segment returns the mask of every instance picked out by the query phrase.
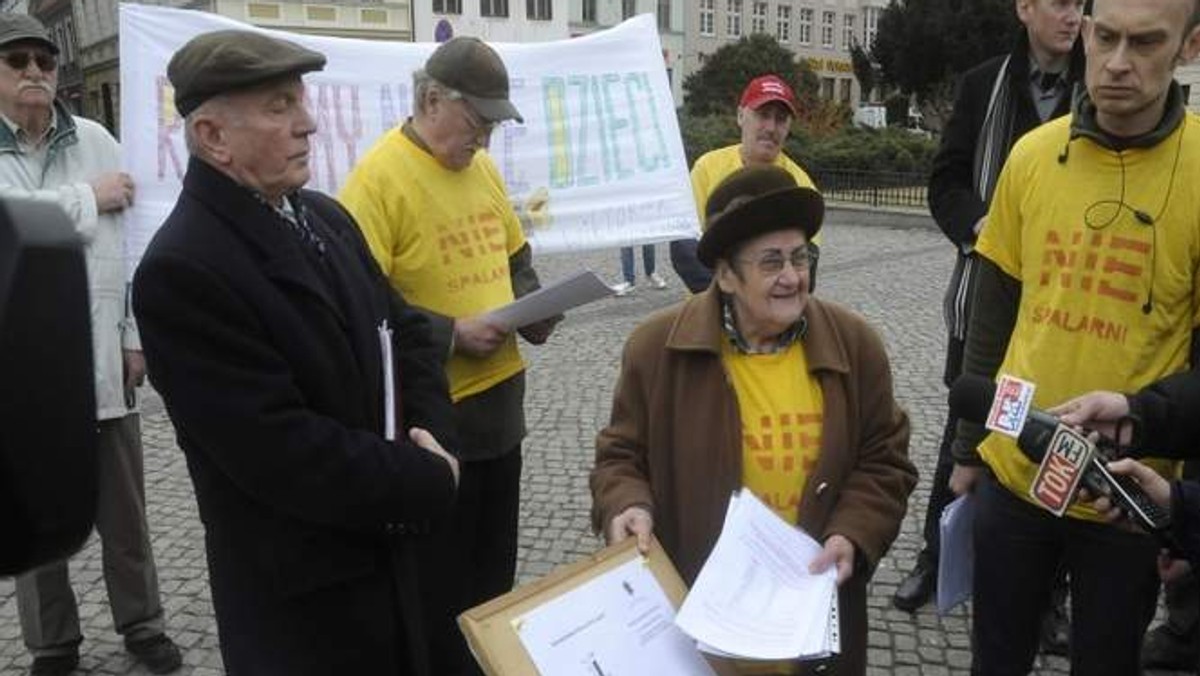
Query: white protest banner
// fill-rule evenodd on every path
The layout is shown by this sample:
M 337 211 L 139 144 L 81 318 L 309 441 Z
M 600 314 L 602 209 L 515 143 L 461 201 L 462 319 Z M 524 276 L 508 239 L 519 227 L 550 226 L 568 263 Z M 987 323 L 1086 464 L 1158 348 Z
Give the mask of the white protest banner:
M 642 14 L 611 29 L 575 39 L 540 43 L 494 45 L 509 69 L 513 102 L 524 116 L 524 124 L 505 123 L 492 136 L 491 152 L 506 181 L 510 196 L 534 248 L 542 253 L 595 249 L 692 237 L 699 231 L 679 129 L 653 17 Z M 407 118 L 411 108 L 411 72 L 422 65 L 437 44 L 369 41 L 266 30 L 211 13 L 123 3 L 120 9 L 121 133 L 126 168 L 137 184 L 137 202 L 129 214 L 127 252 L 132 270 L 153 234 L 173 207 L 187 163 L 182 121 L 176 113 L 165 69 L 172 54 L 190 38 L 208 31 L 234 28 L 259 31 L 321 51 L 328 59 L 326 70 L 305 76 L 308 101 L 319 129 L 311 139 L 311 188 L 336 195 L 350 169 L 383 132 Z

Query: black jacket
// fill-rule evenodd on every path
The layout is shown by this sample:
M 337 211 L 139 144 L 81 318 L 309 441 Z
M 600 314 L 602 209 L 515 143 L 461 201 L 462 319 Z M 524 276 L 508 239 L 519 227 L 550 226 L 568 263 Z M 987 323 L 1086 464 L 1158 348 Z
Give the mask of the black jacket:
M 974 245 L 973 225 L 986 214 L 988 206 L 980 199 L 974 186 L 974 159 L 976 147 L 984 124 L 995 81 L 1006 56 L 1001 55 L 984 62 L 965 73 L 961 79 L 951 116 L 943 130 L 940 147 L 933 160 L 928 195 L 931 212 L 939 227 L 956 247 Z M 1008 141 L 1008 149 L 1025 133 L 1041 124 L 1029 87 L 1029 44 L 1027 34 L 1023 29 L 1009 57 L 1009 92 L 1014 96 L 1015 114 L 1012 136 Z M 1083 66 L 1081 43 L 1077 40 L 1068 73 L 1068 87 L 1081 78 Z M 1061 99 L 1050 119 L 1069 113 L 1071 98 L 1069 94 Z
M 192 159 L 176 206 L 149 246 L 134 280 L 134 303 L 152 382 L 162 395 L 186 457 L 205 529 L 211 591 L 225 665 L 230 674 L 422 674 L 425 657 L 411 557 L 414 537 L 449 512 L 455 493 L 447 463 L 407 441 L 406 429 L 414 425 L 427 428 L 448 448 L 454 448 L 453 421 L 440 354 L 432 345 L 425 319 L 393 293 L 373 262 L 355 224 L 331 198 L 303 191 L 312 228 L 326 243 L 324 263 L 269 207 L 206 163 Z M 386 319 L 393 329 L 402 410 L 396 444 L 383 440 L 383 385 L 379 325 Z

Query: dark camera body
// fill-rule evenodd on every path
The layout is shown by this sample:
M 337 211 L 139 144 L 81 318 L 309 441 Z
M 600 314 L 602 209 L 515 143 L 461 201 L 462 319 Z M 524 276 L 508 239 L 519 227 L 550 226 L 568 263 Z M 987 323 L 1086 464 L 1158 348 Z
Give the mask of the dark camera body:
M 97 488 L 97 445 L 94 382 L 87 272 L 81 241 L 68 218 L 57 206 L 21 200 L 0 201 L 0 575 L 12 575 L 77 552 L 91 531 L 95 513 Z

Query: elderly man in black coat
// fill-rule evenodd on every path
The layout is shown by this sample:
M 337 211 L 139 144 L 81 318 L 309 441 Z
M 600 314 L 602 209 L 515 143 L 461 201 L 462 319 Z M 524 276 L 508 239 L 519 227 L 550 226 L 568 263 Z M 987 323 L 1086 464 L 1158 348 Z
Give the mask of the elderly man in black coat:
M 205 529 L 210 582 L 225 666 L 231 675 L 428 674 L 426 643 L 420 622 L 413 552 L 419 538 L 450 511 L 456 488 L 458 463 L 441 446 L 454 446 L 452 413 L 440 356 L 432 346 L 426 321 L 391 290 L 371 258 L 354 222 L 332 198 L 299 189 L 308 179 L 308 139 L 316 127 L 304 104 L 302 74 L 323 68 L 325 57 L 294 44 L 246 31 L 221 31 L 197 36 L 174 55 L 168 67 L 191 156 L 179 201 L 147 250 L 134 279 L 134 298 L 152 381 L 163 396 L 187 460 Z

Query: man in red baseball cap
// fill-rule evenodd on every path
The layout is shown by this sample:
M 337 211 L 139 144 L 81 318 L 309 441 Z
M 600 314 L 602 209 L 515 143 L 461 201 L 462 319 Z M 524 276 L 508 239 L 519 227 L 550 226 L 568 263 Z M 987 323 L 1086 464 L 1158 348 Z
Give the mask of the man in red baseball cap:
M 800 187 L 817 189 L 806 172 L 781 151 L 797 111 L 794 90 L 784 79 L 774 74 L 765 74 L 752 79 L 743 90 L 737 111 L 737 123 L 741 131 L 740 143 L 713 150 L 700 157 L 693 166 L 691 178 L 698 213 L 703 226 L 704 207 L 714 187 L 736 170 L 748 166 L 776 165 L 788 170 Z M 701 263 L 696 256 L 697 239 L 671 242 L 671 260 L 676 271 L 693 293 L 701 292 L 711 284 L 712 271 Z M 808 245 L 814 255 L 814 262 L 810 272 L 810 287 L 814 285 L 816 256 L 820 241 L 819 237 Z

